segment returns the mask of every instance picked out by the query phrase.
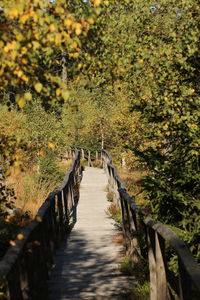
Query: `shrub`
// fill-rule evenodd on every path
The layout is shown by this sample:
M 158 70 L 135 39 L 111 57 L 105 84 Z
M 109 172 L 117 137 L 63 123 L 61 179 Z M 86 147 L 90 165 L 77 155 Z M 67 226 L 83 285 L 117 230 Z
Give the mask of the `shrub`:
M 109 191 L 108 191 L 106 196 L 108 201 L 111 202 L 113 202 L 114 194 L 113 192 Z
M 62 182 L 63 178 L 64 178 L 65 172 L 61 171 L 61 170 L 57 165 L 55 156 L 53 152 L 51 151 L 49 151 L 46 155 L 40 158 L 39 163 L 39 169 L 38 180 L 44 182 L 50 182 L 58 184 Z
M 106 213 L 109 217 L 110 218 L 114 220 L 115 221 L 114 225 L 120 230 L 122 229 L 122 215 L 121 210 L 115 203 L 111 203 L 111 205 L 107 208 Z

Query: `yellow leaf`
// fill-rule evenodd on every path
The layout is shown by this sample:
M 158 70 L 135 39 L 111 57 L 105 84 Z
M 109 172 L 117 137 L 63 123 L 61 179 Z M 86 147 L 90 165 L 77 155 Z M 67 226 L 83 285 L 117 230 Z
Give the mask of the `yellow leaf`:
M 27 76 L 23 75 L 22 77 L 22 81 L 23 80 L 26 82 L 30 81 L 29 80 L 29 78 Z
M 32 94 L 30 92 L 26 92 L 24 95 L 24 97 L 27 101 L 31 101 L 32 99 Z
M 58 97 L 61 93 L 61 90 L 60 89 L 56 89 L 56 94 Z
M 94 0 L 94 7 L 98 7 L 101 3 L 101 0 Z
M 18 234 L 17 237 L 19 240 L 23 240 L 24 238 L 23 234 Z
M 35 41 L 32 42 L 33 46 L 34 51 L 35 50 L 39 48 L 40 48 L 40 46 L 39 42 Z
M 16 246 L 16 243 L 14 241 L 10 240 L 10 242 L 9 242 L 11 246 Z
M 88 18 L 88 23 L 90 24 L 94 24 L 94 20 L 92 18 Z
M 65 101 L 67 101 L 69 97 L 70 93 L 69 95 L 69 91 L 65 90 L 66 91 L 62 91 L 62 96 Z
M 14 50 L 16 46 L 16 41 L 10 42 L 12 43 L 8 42 L 4 48 L 5 53 L 6 52 L 9 52 L 10 50 Z
M 29 18 L 29 14 L 25 14 L 21 16 L 19 21 L 21 22 L 19 23 L 25 24 L 26 22 Z
M 23 64 L 27 64 L 28 63 L 27 59 L 23 58 L 22 57 L 22 62 Z
M 77 43 L 74 41 L 73 40 L 72 47 L 73 49 L 77 48 Z
M 34 87 L 37 92 L 40 93 L 43 87 L 43 85 L 42 84 L 38 82 L 38 83 L 35 84 Z
M 55 148 L 55 144 L 51 142 L 49 142 L 48 145 L 49 148 L 54 149 Z
M 78 58 L 80 54 L 77 52 L 73 54 L 74 59 L 75 58 Z
M 17 18 L 19 14 L 19 11 L 17 9 L 13 9 L 13 10 L 9 12 L 10 17 L 13 18 Z
M 36 216 L 36 220 L 39 222 L 42 222 L 42 218 L 38 216 Z
M 45 154 L 44 150 L 42 148 L 39 152 L 40 157 L 41 156 L 44 156 Z
M 26 103 L 26 99 L 22 97 L 18 97 L 20 98 L 16 98 L 16 101 L 20 108 L 23 108 L 24 107 Z
M 27 53 L 28 49 L 26 47 L 22 47 L 21 54 L 23 55 Z
M 65 26 L 70 27 L 72 24 L 73 23 L 72 20 L 68 19 L 64 21 Z
M 55 44 L 58 46 L 62 45 L 61 44 L 61 38 L 62 38 L 61 34 L 56 34 L 55 37 Z
M 19 32 L 16 36 L 16 38 L 18 41 L 22 41 L 24 38 L 24 36 L 20 33 Z
M 54 24 L 50 24 L 49 28 L 50 30 L 50 32 L 55 32 L 56 30 L 55 25 Z
M 38 15 L 36 13 L 33 15 L 33 19 L 35 23 L 36 22 L 37 23 L 39 19 Z
M 82 31 L 82 25 L 79 23 L 74 23 L 73 27 L 74 25 L 76 35 L 80 35 Z
M 23 73 L 23 71 L 21 70 L 17 70 L 19 71 L 16 71 L 17 76 L 20 78 L 22 77 Z

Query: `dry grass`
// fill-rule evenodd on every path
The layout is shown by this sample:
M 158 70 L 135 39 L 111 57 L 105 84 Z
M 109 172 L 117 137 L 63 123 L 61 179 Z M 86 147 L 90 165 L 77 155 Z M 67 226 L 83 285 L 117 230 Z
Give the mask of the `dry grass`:
M 108 208 L 107 207 L 106 213 L 108 216 L 110 218 L 114 220 L 114 226 L 119 230 L 123 229 L 122 228 L 122 215 L 120 207 L 118 207 L 115 203 L 111 203 Z
M 145 198 L 144 200 L 144 195 L 141 190 L 141 180 L 146 174 L 147 176 L 147 171 L 143 170 L 135 170 L 131 171 L 125 170 L 120 168 L 119 170 L 118 168 L 119 176 L 122 178 L 126 185 L 128 193 L 136 199 L 136 203 L 139 205 L 144 205 L 146 202 Z
M 15 207 L 22 209 L 23 212 L 28 212 L 32 219 L 37 214 L 38 210 L 45 200 L 50 192 L 51 192 L 58 186 L 54 183 L 45 182 L 43 181 L 41 182 L 36 179 L 36 168 L 34 167 L 25 173 L 18 170 L 13 170 L 11 174 L 7 180 L 7 182 L 10 186 L 14 188 L 16 196 Z M 57 163 L 60 170 L 66 171 L 71 166 L 72 160 L 66 161 Z
M 124 245 L 124 238 L 123 233 L 118 233 L 115 235 L 114 236 L 112 240 L 115 244 L 120 245 Z
M 44 183 L 37 182 L 35 179 L 35 173 L 32 171 L 26 172 L 26 174 L 23 173 L 19 171 L 14 171 L 9 177 L 7 181 L 8 184 L 14 188 L 17 200 L 16 198 L 15 203 L 15 207 L 19 208 L 23 210 L 23 212 L 28 212 L 32 218 L 35 216 L 40 206 L 41 206 L 51 189 L 52 188 L 48 185 Z
M 66 172 L 70 167 L 72 164 L 72 159 L 67 159 L 69 160 L 64 160 L 57 162 L 57 167 L 58 165 L 59 169 Z
M 114 192 L 110 191 L 108 191 L 106 195 L 107 199 L 109 202 L 113 202 L 114 196 Z

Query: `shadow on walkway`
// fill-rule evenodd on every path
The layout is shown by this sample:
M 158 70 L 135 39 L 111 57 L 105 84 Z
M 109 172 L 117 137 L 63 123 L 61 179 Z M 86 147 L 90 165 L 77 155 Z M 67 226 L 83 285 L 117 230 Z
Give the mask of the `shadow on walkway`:
M 79 229 L 79 233 L 76 230 L 71 232 L 70 236 L 63 244 L 61 248 L 57 251 L 55 263 L 52 273 L 52 277 L 49 283 L 49 290 L 50 300 L 87 299 L 130 299 L 127 291 L 133 288 L 133 278 L 123 276 L 117 271 L 116 258 L 113 258 L 113 253 L 109 253 L 112 251 L 106 251 L 107 246 L 106 241 L 98 240 L 93 241 L 93 239 L 89 240 L 85 236 Z

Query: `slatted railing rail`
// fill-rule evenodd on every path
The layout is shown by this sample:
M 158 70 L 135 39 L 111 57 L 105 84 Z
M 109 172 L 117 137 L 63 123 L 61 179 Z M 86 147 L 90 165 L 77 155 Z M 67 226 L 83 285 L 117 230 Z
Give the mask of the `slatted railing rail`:
M 180 240 L 175 233 L 159 222 L 147 217 L 135 203 L 133 198 L 127 193 L 125 185 L 119 176 L 116 169 L 112 164 L 112 159 L 109 153 L 104 150 L 99 150 L 92 151 L 85 149 L 70 148 L 67 158 L 74 158 L 72 167 L 66 175 L 62 185 L 58 190 L 50 194 L 39 210 L 36 219 L 27 226 L 20 234 L 20 239 L 15 239 L 15 246 L 10 248 L 4 258 L 0 263 L 0 274 L 1 282 L 4 282 L 4 286 L 6 294 L 6 299 L 13 300 L 44 300 L 48 299 L 47 281 L 49 277 L 49 273 L 53 262 L 53 254 L 55 249 L 63 238 L 70 221 L 71 216 L 76 221 L 75 210 L 79 191 L 78 186 L 80 181 L 82 169 L 80 165 L 80 156 L 84 159 L 88 161 L 88 166 L 92 166 L 95 160 L 101 163 L 108 177 L 109 184 L 114 196 L 114 201 L 117 205 L 121 205 L 123 224 L 123 229 L 125 237 L 127 250 L 134 260 L 137 260 L 140 255 L 148 259 L 150 274 L 151 300 L 169 300 L 174 299 L 174 292 L 182 300 L 196 300 L 200 299 L 200 269 L 191 254 L 184 242 Z M 168 267 L 168 262 L 165 256 L 165 247 L 170 247 L 178 255 L 178 277 L 171 272 Z
M 73 153 L 78 150 L 79 151 L 81 152 L 81 157 L 82 161 L 85 161 L 88 166 L 92 167 L 97 165 L 100 166 L 102 165 L 102 151 L 97 149 L 89 150 L 85 148 L 81 147 L 70 147 L 66 152 L 65 154 L 61 156 L 61 159 L 69 159 L 73 158 Z
M 133 259 L 137 261 L 138 257 L 142 255 L 148 261 L 150 278 L 150 296 L 151 300 L 166 300 L 177 299 L 177 295 L 182 300 L 200 300 L 200 269 L 186 245 L 175 233 L 166 226 L 159 222 L 147 217 L 135 203 L 133 198 L 129 196 L 123 182 L 118 175 L 116 169 L 112 164 L 112 159 L 109 153 L 103 150 L 102 151 L 102 155 L 103 165 L 108 177 L 111 190 L 114 195 L 114 200 L 117 205 L 121 204 L 123 229 L 125 237 L 127 250 Z M 178 256 L 178 276 L 175 276 L 173 272 L 170 272 L 165 250 L 167 246 Z
M 61 187 L 54 192 L 50 193 L 43 205 L 41 206 L 35 219 L 20 232 L 12 247 L 10 247 L 0 263 L 1 297 L 1 299 L 18 300 L 44 300 L 48 299 L 47 281 L 49 277 L 50 269 L 53 263 L 54 251 L 62 240 L 71 223 L 76 221 L 75 211 L 79 195 L 79 184 L 81 179 L 81 175 L 82 170 L 80 166 L 80 151 L 71 150 L 74 158 L 71 169 L 67 172 Z

